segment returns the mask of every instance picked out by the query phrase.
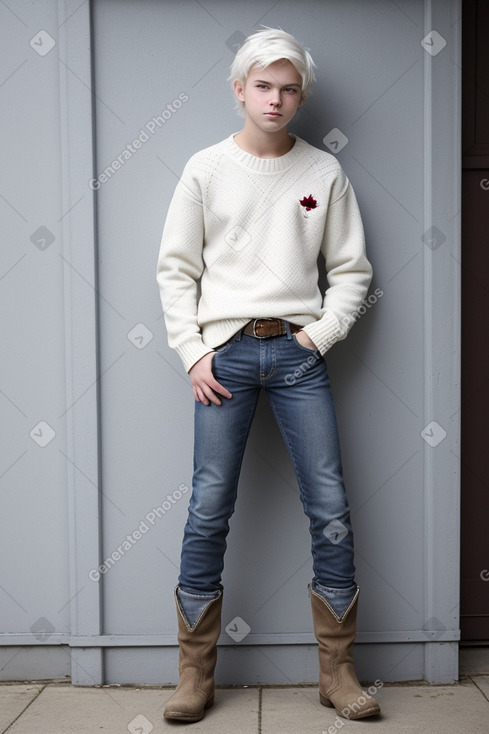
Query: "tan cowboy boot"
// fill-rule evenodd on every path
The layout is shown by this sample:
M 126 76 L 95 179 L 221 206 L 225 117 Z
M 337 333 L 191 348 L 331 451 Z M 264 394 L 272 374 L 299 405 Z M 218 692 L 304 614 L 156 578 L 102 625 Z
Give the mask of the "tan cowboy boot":
M 220 634 L 221 626 L 222 593 L 215 599 L 210 601 L 204 609 L 192 628 L 188 624 L 179 602 L 176 588 L 175 596 L 179 629 L 178 635 L 179 647 L 179 669 L 180 681 L 175 691 L 166 704 L 164 712 L 164 718 L 192 722 L 198 721 L 204 717 L 205 711 L 214 704 L 214 673 L 217 657 L 217 641 Z
M 334 707 L 339 715 L 348 719 L 358 719 L 379 714 L 380 706 L 374 698 L 362 690 L 355 672 L 353 656 L 353 647 L 356 631 L 357 604 L 359 592 L 358 588 L 350 605 L 340 620 L 326 600 L 308 585 L 312 609 L 315 635 L 319 645 L 320 681 L 319 687 L 321 704 L 330 707 Z

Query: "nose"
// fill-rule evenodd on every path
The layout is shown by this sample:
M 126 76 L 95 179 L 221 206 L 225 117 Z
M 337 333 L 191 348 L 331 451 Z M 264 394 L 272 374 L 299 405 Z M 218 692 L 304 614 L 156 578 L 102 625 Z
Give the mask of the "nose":
M 272 89 L 271 95 L 269 101 L 272 106 L 276 107 L 280 106 L 281 102 L 281 96 L 279 91 L 277 90 Z

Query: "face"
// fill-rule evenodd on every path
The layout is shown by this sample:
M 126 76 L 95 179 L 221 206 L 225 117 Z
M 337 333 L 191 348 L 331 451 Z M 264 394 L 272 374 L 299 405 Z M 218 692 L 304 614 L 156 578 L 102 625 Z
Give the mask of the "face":
M 256 66 L 252 67 L 243 88 L 238 81 L 234 81 L 234 91 L 239 100 L 245 103 L 247 121 L 264 131 L 273 132 L 284 128 L 294 116 L 298 108 L 304 101 L 302 94 L 302 77 L 291 62 L 287 60 L 280 60 L 271 64 L 264 69 Z

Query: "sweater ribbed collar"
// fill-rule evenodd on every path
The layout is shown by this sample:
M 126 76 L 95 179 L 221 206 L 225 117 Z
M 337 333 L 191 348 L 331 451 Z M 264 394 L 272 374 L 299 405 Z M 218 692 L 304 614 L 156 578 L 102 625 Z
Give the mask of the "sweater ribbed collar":
M 238 146 L 234 139 L 238 132 L 234 132 L 228 138 L 224 140 L 228 154 L 237 162 L 252 170 L 262 173 L 273 173 L 286 170 L 292 166 L 304 152 L 304 147 L 308 145 L 304 140 L 293 134 L 288 135 L 296 140 L 291 150 L 281 156 L 273 158 L 263 158 L 255 156 L 247 152 Z

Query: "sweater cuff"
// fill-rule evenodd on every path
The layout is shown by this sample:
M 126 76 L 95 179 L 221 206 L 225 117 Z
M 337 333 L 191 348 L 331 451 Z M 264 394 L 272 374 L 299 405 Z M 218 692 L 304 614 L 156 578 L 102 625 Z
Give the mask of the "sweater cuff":
M 175 346 L 175 350 L 178 354 L 182 361 L 187 374 L 193 365 L 206 354 L 215 350 L 206 346 L 199 335 L 190 340 L 180 345 Z
M 343 338 L 343 336 L 337 318 L 330 311 L 326 311 L 321 319 L 302 328 L 313 341 L 321 355 L 325 354 L 335 342 Z

